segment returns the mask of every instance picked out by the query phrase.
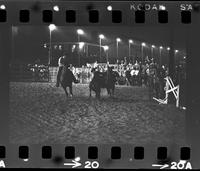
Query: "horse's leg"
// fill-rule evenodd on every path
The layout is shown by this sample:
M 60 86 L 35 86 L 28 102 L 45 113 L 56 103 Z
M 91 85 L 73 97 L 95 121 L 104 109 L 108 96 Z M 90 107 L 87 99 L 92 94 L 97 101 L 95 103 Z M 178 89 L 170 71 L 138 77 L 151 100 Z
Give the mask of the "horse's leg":
M 66 96 L 67 98 L 68 96 L 67 87 L 62 85 L 63 90 L 64 89 Z
M 89 97 L 91 97 L 91 91 L 92 91 L 90 87 L 89 90 L 90 94 Z
M 115 88 L 115 84 L 112 89 L 112 96 L 114 97 Z
M 109 88 L 108 89 L 110 97 L 112 97 L 113 92 L 112 94 L 112 88 L 111 87 Z
M 70 84 L 69 89 L 71 97 L 73 96 L 72 84 L 71 86 Z
M 67 97 L 68 97 L 67 87 L 65 87 L 66 98 Z
M 94 97 L 99 98 L 99 94 L 96 90 L 95 95 L 96 96 Z
M 111 95 L 110 88 L 107 87 L 107 89 L 106 87 L 108 95 L 112 96 Z
M 89 85 L 89 93 L 90 93 L 89 97 L 91 97 L 91 90 L 92 92 L 91 86 L 91 82 Z
M 111 98 L 112 96 L 112 88 L 109 88 L 109 92 Z
M 100 100 L 101 93 L 101 89 L 99 89 L 98 93 L 98 97 Z
M 101 92 L 100 91 L 102 90 L 96 90 L 96 98 L 100 99 L 100 96 Z

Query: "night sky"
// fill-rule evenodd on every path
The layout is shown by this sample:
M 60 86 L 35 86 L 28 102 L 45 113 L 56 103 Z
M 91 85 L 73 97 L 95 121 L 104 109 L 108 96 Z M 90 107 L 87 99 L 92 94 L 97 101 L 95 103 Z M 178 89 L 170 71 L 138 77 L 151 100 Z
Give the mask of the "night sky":
M 132 39 L 132 40 L 137 42 L 138 44 L 142 42 L 153 44 L 158 47 L 161 46 L 166 47 L 170 46 L 170 40 L 171 36 L 170 31 L 167 27 L 143 27 L 139 26 L 123 27 L 122 26 L 114 27 L 109 26 L 105 27 L 72 27 L 68 26 L 64 27 L 58 26 L 57 29 L 52 32 L 52 43 L 57 42 L 77 42 L 77 35 L 76 30 L 80 28 L 80 29 L 84 30 L 85 34 L 81 36 L 81 41 L 90 43 L 94 43 L 99 44 L 98 34 L 104 34 L 106 38 L 105 40 L 102 40 L 102 45 L 109 45 L 109 57 L 111 58 L 116 57 L 116 38 L 119 37 L 121 38 L 122 42 L 119 43 L 119 57 L 123 57 L 128 56 L 128 39 Z M 13 27 L 13 37 L 14 55 L 11 61 L 18 61 L 28 63 L 33 62 L 38 58 L 43 60 L 48 59 L 48 50 L 44 48 L 44 43 L 49 43 L 49 30 L 47 26 L 20 26 L 18 27 Z M 187 33 L 186 29 L 181 28 L 174 28 L 174 48 L 179 50 L 185 52 L 186 40 L 185 36 Z M 148 49 L 145 52 L 147 56 L 150 51 L 150 47 L 148 52 Z M 62 54 L 57 54 L 57 56 L 62 55 Z

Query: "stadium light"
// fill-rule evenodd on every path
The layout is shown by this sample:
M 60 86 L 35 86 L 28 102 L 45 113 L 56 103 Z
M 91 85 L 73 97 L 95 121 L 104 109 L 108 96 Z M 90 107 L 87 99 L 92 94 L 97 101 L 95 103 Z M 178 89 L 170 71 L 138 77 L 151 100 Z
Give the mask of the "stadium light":
M 146 45 L 146 43 L 142 42 L 141 44 L 142 46 L 141 51 L 142 59 L 142 63 L 144 60 L 144 48 Z
M 153 60 L 153 51 L 155 47 L 155 45 L 152 45 L 151 48 L 151 57 Z
M 117 42 L 121 42 L 121 39 L 119 38 L 116 39 Z
M 85 32 L 81 29 L 77 29 L 77 34 L 79 35 L 83 35 L 84 33 Z
M 6 6 L 4 5 L 0 5 L 0 9 L 3 10 L 7 9 L 6 8 Z
M 110 4 L 108 7 L 107 5 L 107 10 L 110 11 L 112 11 L 112 6 Z
M 99 59 L 100 58 L 99 60 L 101 61 L 101 40 L 105 38 L 106 37 L 102 34 L 100 34 L 99 37 L 99 45 L 100 55 Z
M 121 40 L 120 38 L 116 38 L 116 44 L 117 56 L 117 60 L 118 58 L 118 43 L 122 41 Z
M 143 42 L 141 45 L 144 47 L 145 45 L 146 47 L 146 43 Z
M 99 37 L 100 39 L 104 39 L 106 37 L 102 34 L 100 34 Z
M 56 29 L 56 28 L 55 24 L 51 24 L 48 26 L 49 30 L 50 39 L 49 42 L 50 46 L 49 47 L 49 59 L 48 63 L 50 66 L 51 62 L 52 55 L 51 52 L 51 47 L 52 49 L 51 45 L 52 39 L 51 41 L 52 37 L 52 31 Z
M 128 50 L 129 54 L 129 59 L 130 61 L 131 51 L 131 44 L 133 44 L 133 40 L 129 39 L 129 50 L 128 48 L 129 52 Z
M 56 28 L 55 24 L 51 24 L 48 26 L 50 31 L 52 31 L 56 29 Z
M 109 46 L 103 46 L 103 47 L 106 52 L 109 48 Z
M 83 49 L 81 48 L 83 47 L 81 42 L 80 41 L 80 35 L 83 35 L 84 33 L 85 32 L 81 29 L 77 29 L 78 42 L 79 44 L 79 49 Z M 80 65 L 80 52 L 78 50 L 78 55 L 79 67 Z
M 53 10 L 58 12 L 59 10 L 59 6 L 55 5 L 53 8 Z
M 133 42 L 133 40 L 130 39 L 129 42 L 131 45 Z
M 162 51 L 163 47 L 161 46 L 159 47 L 160 51 L 159 50 L 160 54 L 160 61 L 159 59 L 160 63 L 160 68 L 162 64 Z

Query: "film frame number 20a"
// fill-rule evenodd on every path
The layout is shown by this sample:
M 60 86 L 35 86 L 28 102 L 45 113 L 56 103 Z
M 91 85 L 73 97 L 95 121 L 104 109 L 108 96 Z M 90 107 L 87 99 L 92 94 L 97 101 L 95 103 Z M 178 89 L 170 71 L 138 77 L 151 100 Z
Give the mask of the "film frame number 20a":
M 1 73 L 0 146 L 0 167 L 83 168 L 101 168 L 110 169 L 115 168 L 134 169 L 138 168 L 177 169 L 192 169 L 199 168 L 198 130 L 200 129 L 199 108 L 198 58 L 199 34 L 199 10 L 200 6 L 199 2 L 137 1 L 105 1 L 36 1 L 0 1 L 0 37 Z

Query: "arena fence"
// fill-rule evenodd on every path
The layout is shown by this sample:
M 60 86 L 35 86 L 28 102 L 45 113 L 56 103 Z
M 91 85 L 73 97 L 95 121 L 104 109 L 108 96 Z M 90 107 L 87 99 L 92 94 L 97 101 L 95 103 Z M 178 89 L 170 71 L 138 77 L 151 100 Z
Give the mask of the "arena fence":
M 18 65 L 16 64 L 14 65 L 10 65 L 10 81 L 21 82 L 50 82 L 55 83 L 57 79 L 57 77 L 58 67 L 50 67 L 43 65 L 33 64 L 35 65 L 26 64 L 21 65 L 23 64 Z M 92 79 L 93 75 L 91 72 L 91 68 L 84 67 L 82 68 L 74 68 L 73 71 L 74 74 L 77 79 L 80 80 L 80 84 L 89 84 L 89 83 Z M 185 107 L 185 100 L 186 90 L 185 92 L 186 83 L 185 79 L 182 81 L 178 81 L 180 82 L 175 84 L 180 85 L 180 104 Z M 119 74 L 121 75 L 118 79 L 117 84 L 120 85 L 133 85 L 131 82 L 127 84 L 127 80 L 125 76 L 123 74 Z M 133 78 L 134 85 L 140 85 L 140 80 L 138 83 L 138 80 L 133 77 L 132 80 Z M 154 97 L 159 98 L 161 97 L 154 96 Z
M 34 64 L 36 65 L 26 64 L 11 64 L 10 67 L 9 79 L 10 81 L 21 82 L 56 82 L 57 78 L 58 67 L 49 67 L 44 65 L 40 65 Z M 89 84 L 92 78 L 92 74 L 90 70 L 87 68 L 75 68 L 75 71 L 73 72 L 76 78 L 79 80 L 81 84 Z
M 91 71 L 85 68 L 74 68 L 73 73 L 78 80 L 80 80 L 80 83 L 83 84 L 89 84 L 90 80 L 91 82 L 92 76 Z M 57 78 L 58 67 L 49 67 L 49 82 L 56 82 Z
M 48 82 L 49 80 L 49 70 L 48 66 L 43 65 L 39 65 L 35 64 L 36 65 L 24 64 L 13 64 L 11 65 L 10 66 L 9 75 L 9 79 L 10 81 L 31 82 Z
M 49 82 L 56 82 L 57 78 L 58 67 L 49 67 Z

